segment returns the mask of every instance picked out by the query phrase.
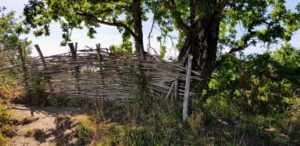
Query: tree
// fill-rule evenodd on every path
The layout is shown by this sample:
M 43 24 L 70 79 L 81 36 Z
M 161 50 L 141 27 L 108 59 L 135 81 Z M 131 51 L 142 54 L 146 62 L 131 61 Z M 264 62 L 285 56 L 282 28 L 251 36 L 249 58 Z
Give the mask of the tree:
M 32 27 L 38 29 L 34 32 L 37 36 L 44 35 L 49 35 L 49 26 L 52 21 L 60 22 L 62 29 L 64 33 L 63 36 L 64 40 L 63 44 L 70 40 L 71 30 L 76 29 L 88 28 L 88 36 L 92 37 L 96 32 L 96 28 L 101 26 L 99 24 L 114 26 L 118 28 L 121 33 L 122 31 L 123 42 L 128 46 L 129 41 L 131 35 L 134 39 L 136 52 L 140 54 L 141 58 L 145 58 L 144 54 L 143 37 L 142 25 L 142 21 L 146 19 L 144 16 L 145 12 L 143 6 L 143 2 L 140 0 L 94 0 L 30 0 L 28 4 L 24 7 L 25 20 L 25 24 Z
M 30 46 L 29 48 L 30 43 L 31 42 L 26 39 L 20 39 L 19 34 L 21 32 L 27 32 L 27 30 L 22 28 L 22 27 L 21 23 L 18 23 L 14 17 L 14 13 L 13 11 L 7 12 L 6 13 L 5 8 L 0 8 L 0 71 L 1 69 L 2 71 L 0 75 L 0 99 L 6 99 L 11 98 L 17 96 L 16 89 L 18 82 L 15 82 L 17 81 L 12 79 L 20 73 L 18 70 L 2 70 L 11 66 L 17 64 L 26 58 L 30 52 Z
M 295 11 L 289 10 L 286 8 L 284 0 L 230 0 L 172 0 L 159 0 L 149 4 L 156 16 L 157 22 L 166 27 L 166 28 L 170 27 L 168 22 L 173 22 L 179 33 L 179 42 L 178 46 L 180 51 L 178 58 L 179 61 L 186 62 L 186 57 L 189 53 L 193 55 L 193 69 L 199 72 L 202 79 L 200 83 L 194 84 L 194 90 L 200 97 L 206 87 L 214 69 L 222 64 L 230 55 L 243 50 L 251 46 L 255 46 L 258 44 L 266 44 L 268 45 L 276 43 L 279 41 L 289 41 L 294 32 L 299 29 L 300 25 L 299 16 L 300 5 L 298 4 Z M 231 49 L 225 54 L 220 51 L 227 48 Z M 244 31 L 237 31 L 242 28 Z
M 20 35 L 21 32 L 28 32 L 26 29 L 22 28 L 22 24 L 17 22 L 16 21 L 14 17 L 14 11 L 6 12 L 5 11 L 6 8 L 2 7 L 4 8 L 0 8 L 0 68 L 3 67 L 8 67 L 8 65 L 11 65 L 18 62 L 19 61 L 16 57 L 20 48 L 24 55 L 24 56 L 29 54 L 30 53 L 30 49 L 29 48 L 30 43 L 31 42 L 26 39 L 20 39 L 19 35 Z

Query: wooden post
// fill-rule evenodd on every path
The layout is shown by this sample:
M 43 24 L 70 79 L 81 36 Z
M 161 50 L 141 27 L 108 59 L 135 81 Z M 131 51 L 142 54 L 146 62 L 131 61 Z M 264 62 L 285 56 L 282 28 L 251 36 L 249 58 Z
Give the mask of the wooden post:
M 38 44 L 35 44 L 34 46 L 36 49 L 39 55 L 44 67 L 46 67 L 46 63 L 44 57 L 40 48 Z
M 175 81 L 174 91 L 174 95 L 175 101 L 177 99 L 178 95 L 178 79 L 177 77 Z
M 35 44 L 34 46 L 36 49 L 38 53 L 43 64 L 44 70 L 48 69 L 47 68 L 46 62 L 44 58 L 43 54 L 38 44 Z M 50 80 L 51 76 L 46 76 L 46 81 L 48 85 L 50 93 L 54 93 L 52 92 L 54 91 Z
M 171 91 L 172 91 L 175 84 L 175 81 L 174 81 L 171 86 L 165 98 L 166 101 L 169 97 L 171 93 Z
M 101 52 L 101 48 L 100 44 L 96 44 L 97 57 L 99 61 L 99 63 L 101 63 L 102 57 Z
M 102 86 L 104 82 L 103 80 L 104 80 L 102 73 L 102 62 L 103 58 L 101 54 L 101 47 L 100 43 L 98 44 L 96 44 L 97 58 L 98 58 L 99 66 L 100 78 L 101 78 L 99 82 L 100 82 L 100 91 L 101 93 L 103 89 Z
M 75 46 L 73 43 L 68 43 L 68 47 L 69 45 L 70 50 L 73 60 L 76 60 L 77 56 L 77 47 L 76 49 L 77 45 L 77 42 Z
M 76 61 L 77 63 L 77 44 L 76 42 L 74 46 L 74 43 L 68 43 L 68 47 L 69 46 L 72 57 L 72 61 L 73 61 L 77 64 Z M 75 73 L 76 85 L 76 89 L 78 93 L 80 90 L 79 81 L 80 83 L 80 66 L 78 65 L 76 65 L 75 68 Z
M 193 57 L 192 55 L 188 55 L 188 60 L 187 71 L 186 75 L 185 90 L 184 96 L 183 107 L 183 113 L 182 118 L 183 116 L 183 121 L 186 121 L 188 118 L 188 109 L 189 95 L 190 81 L 191 73 L 192 61 Z
M 21 61 L 22 70 L 23 74 L 23 79 L 25 87 L 25 88 L 28 94 L 30 92 L 28 80 L 27 71 L 26 63 L 25 54 L 25 50 L 23 50 L 19 45 L 18 49 L 19 57 Z

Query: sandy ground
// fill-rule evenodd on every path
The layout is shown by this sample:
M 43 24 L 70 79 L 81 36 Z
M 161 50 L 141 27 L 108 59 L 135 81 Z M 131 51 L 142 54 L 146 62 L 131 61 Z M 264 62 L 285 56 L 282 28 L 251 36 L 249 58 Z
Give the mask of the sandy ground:
M 76 141 L 76 130 L 75 128 L 77 124 L 76 119 L 72 119 L 77 115 L 81 115 L 78 114 L 80 109 L 69 108 L 65 107 L 27 107 L 23 105 L 11 105 L 9 111 L 13 114 L 14 118 L 18 120 L 18 125 L 16 128 L 17 135 L 10 140 L 10 146 L 43 146 L 64 145 L 62 146 L 69 145 L 75 145 Z

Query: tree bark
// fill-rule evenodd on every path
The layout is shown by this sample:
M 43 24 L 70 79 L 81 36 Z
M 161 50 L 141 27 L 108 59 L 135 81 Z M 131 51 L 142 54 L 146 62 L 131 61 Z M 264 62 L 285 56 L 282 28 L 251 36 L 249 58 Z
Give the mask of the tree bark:
M 197 96 L 201 97 L 201 92 L 202 94 L 203 89 L 207 88 L 209 80 L 213 71 L 216 60 L 217 46 L 219 30 L 220 20 L 216 14 L 209 17 L 203 18 L 196 21 L 192 23 L 188 30 L 188 34 L 186 36 L 186 42 L 185 46 L 181 50 L 178 57 L 179 60 L 186 62 L 185 58 L 186 54 L 192 54 L 194 58 L 192 62 L 192 69 L 198 71 L 200 74 L 201 81 L 197 83 L 192 83 L 192 90 Z M 204 101 L 207 99 L 200 99 Z
M 144 48 L 143 43 L 143 39 L 142 22 L 142 13 L 141 0 L 133 0 L 132 3 L 133 20 L 134 22 L 134 31 L 136 35 L 136 37 L 134 37 L 136 53 L 139 53 L 141 58 L 144 59 L 145 59 Z

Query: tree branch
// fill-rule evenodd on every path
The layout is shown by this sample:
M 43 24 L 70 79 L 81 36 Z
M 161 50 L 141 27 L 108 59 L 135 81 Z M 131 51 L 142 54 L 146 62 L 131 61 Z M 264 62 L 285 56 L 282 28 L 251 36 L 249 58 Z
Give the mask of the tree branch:
M 104 24 L 106 25 L 119 27 L 123 28 L 131 34 L 134 38 L 138 38 L 138 37 L 130 27 L 123 23 L 119 22 L 109 22 L 99 19 L 93 15 L 85 12 L 76 12 L 76 14 L 84 17 L 88 19 L 91 19 L 98 23 Z
M 189 26 L 185 23 L 184 22 L 182 18 L 180 17 L 179 13 L 176 8 L 176 4 L 174 0 L 170 0 L 164 3 L 167 9 L 168 8 L 171 12 L 172 16 L 175 18 L 175 22 L 178 27 L 183 30 L 184 33 L 188 33 Z
M 244 50 L 246 48 L 251 45 L 251 41 L 249 44 L 250 39 L 256 36 L 256 31 L 253 31 L 253 29 L 256 25 L 257 24 L 266 24 L 268 29 L 270 29 L 270 27 L 274 24 L 268 22 L 264 19 L 259 19 L 255 21 L 254 22 L 253 20 L 251 24 L 249 24 L 248 29 L 248 34 L 244 35 L 244 39 L 242 39 L 242 40 L 244 44 L 245 45 L 233 47 L 229 52 L 221 56 L 220 60 L 216 61 L 214 68 L 216 68 L 222 64 L 227 58 L 230 55 L 236 52 Z M 223 0 L 225 1 L 227 0 Z
M 195 21 L 196 15 L 196 1 L 194 0 L 189 0 L 190 6 L 189 5 L 190 9 L 190 22 L 191 20 L 190 24 L 193 25 Z

